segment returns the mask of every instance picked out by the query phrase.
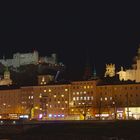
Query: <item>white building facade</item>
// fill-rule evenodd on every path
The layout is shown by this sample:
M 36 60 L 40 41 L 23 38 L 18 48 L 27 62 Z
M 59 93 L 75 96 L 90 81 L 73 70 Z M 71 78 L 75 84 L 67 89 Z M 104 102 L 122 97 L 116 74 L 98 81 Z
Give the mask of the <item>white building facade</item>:
M 15 68 L 19 67 L 23 65 L 34 64 L 38 64 L 39 62 L 41 63 L 45 63 L 56 64 L 57 62 L 56 58 L 56 54 L 52 54 L 51 57 L 46 57 L 48 56 L 43 57 L 39 57 L 39 53 L 36 51 L 35 51 L 31 53 L 17 53 L 13 54 L 13 58 L 11 59 L 4 59 L 6 58 L 0 59 L 0 64 L 1 62 L 4 66 L 11 67 L 11 66 Z
M 134 64 L 132 69 L 124 70 L 123 71 L 123 67 L 121 67 L 121 71 L 120 71 L 116 74 L 119 74 L 119 77 L 120 81 L 126 81 L 130 80 L 131 81 L 136 81 L 134 82 L 139 83 L 140 81 L 140 46 L 138 50 L 138 55 L 136 57 L 136 64 Z

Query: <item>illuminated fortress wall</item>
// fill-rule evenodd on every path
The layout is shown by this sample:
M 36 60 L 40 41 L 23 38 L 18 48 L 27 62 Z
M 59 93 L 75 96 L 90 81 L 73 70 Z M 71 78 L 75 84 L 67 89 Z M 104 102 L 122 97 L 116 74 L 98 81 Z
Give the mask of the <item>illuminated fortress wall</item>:
M 57 63 L 56 56 L 56 54 L 52 54 L 51 57 L 46 57 L 48 56 L 43 57 L 39 57 L 39 55 L 37 51 L 32 52 L 34 53 L 17 53 L 13 54 L 13 58 L 11 59 L 4 59 L 6 58 L 0 59 L 0 63 L 1 63 L 5 66 L 11 67 L 10 66 L 16 67 L 15 68 L 23 65 L 34 64 L 38 64 L 39 62 L 42 63 L 40 62 L 44 63 L 42 62 L 46 63 L 55 64 Z

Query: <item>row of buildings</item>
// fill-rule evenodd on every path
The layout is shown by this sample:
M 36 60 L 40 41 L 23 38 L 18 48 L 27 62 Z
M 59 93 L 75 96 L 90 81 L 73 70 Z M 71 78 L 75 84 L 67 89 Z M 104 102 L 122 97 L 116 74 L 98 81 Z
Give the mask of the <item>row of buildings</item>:
M 42 75 L 38 76 L 38 85 L 34 86 L 29 86 L 19 87 L 12 85 L 12 81 L 10 78 L 10 73 L 7 68 L 4 74 L 4 78 L 0 80 L 0 88 L 0 119 L 8 118 L 13 119 L 24 118 L 50 120 L 62 120 L 60 119 L 69 120 L 92 119 L 140 119 L 140 49 L 138 49 L 138 54 L 136 58 L 135 64 L 133 65 L 133 69 L 128 70 L 124 71 L 121 67 L 121 71 L 116 73 L 114 64 L 106 65 L 105 79 L 107 79 L 112 82 L 100 80 L 96 77 L 96 72 L 94 72 L 94 76 L 89 80 L 79 81 L 75 81 L 61 84 L 57 82 L 58 72 L 55 78 L 55 83 L 51 84 L 54 78 L 50 75 Z M 26 58 L 28 55 L 32 55 L 31 62 L 38 62 L 38 53 L 34 52 L 33 54 L 19 55 L 15 55 L 12 63 L 11 60 L 0 60 L 0 62 L 6 65 L 7 62 L 13 65 L 13 61 L 15 65 L 15 67 L 26 63 Z M 120 74 L 119 75 L 120 82 L 114 82 L 113 80 L 116 74 Z M 56 57 L 57 56 L 53 55 L 51 60 L 56 63 Z M 18 63 L 14 62 L 20 59 L 22 63 Z M 41 61 L 45 61 L 43 57 Z
M 0 118 L 7 118 L 14 119 L 28 117 L 32 119 L 55 120 L 65 119 L 66 120 L 95 119 L 140 119 L 140 84 L 117 84 L 113 85 L 109 84 L 108 85 L 104 84 L 100 84 L 100 80 L 93 80 L 89 81 L 77 81 L 65 84 L 43 85 L 23 87 L 19 87 L 9 86 L 0 87 Z

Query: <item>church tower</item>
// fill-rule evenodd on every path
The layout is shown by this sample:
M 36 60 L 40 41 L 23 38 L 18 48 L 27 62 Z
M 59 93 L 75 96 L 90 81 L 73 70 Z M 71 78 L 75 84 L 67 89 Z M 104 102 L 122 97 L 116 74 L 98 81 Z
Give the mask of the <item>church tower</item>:
M 9 72 L 8 67 L 6 67 L 6 70 L 4 72 L 4 79 L 6 80 L 10 80 L 10 70 Z

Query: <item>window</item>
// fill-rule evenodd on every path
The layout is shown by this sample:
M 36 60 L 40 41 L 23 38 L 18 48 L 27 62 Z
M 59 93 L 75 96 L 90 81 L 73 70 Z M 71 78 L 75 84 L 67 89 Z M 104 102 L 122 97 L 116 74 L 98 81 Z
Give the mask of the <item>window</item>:
M 85 94 L 88 92 L 84 91 L 84 95 Z
M 65 91 L 68 91 L 68 89 L 65 89 Z
M 73 101 L 77 100 L 75 99 L 77 98 L 73 97 Z
M 69 101 L 65 101 L 66 105 L 68 102 Z
M 63 93 L 61 96 L 62 97 L 64 97 Z
M 77 95 L 79 95 L 79 92 L 77 92 Z

